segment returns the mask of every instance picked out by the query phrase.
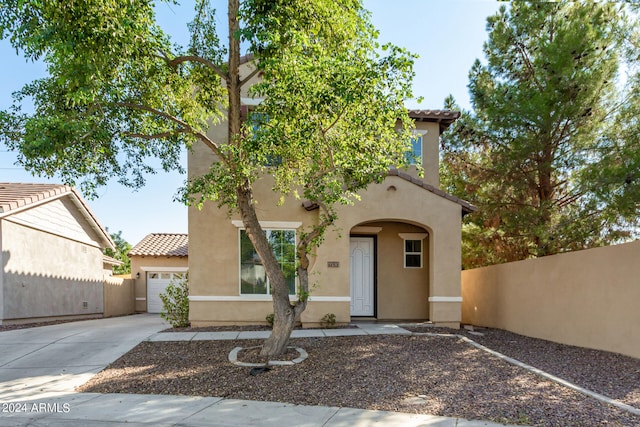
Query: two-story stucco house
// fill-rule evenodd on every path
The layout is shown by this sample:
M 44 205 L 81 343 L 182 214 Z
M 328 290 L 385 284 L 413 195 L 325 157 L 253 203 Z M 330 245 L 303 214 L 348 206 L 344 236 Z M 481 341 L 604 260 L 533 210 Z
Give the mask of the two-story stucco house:
M 383 183 L 370 185 L 355 205 L 339 207 L 335 227 L 329 230 L 323 243 L 315 252 L 310 270 L 311 294 L 308 307 L 301 317 L 302 326 L 316 326 L 325 314 L 334 313 L 339 324 L 356 318 L 429 320 L 438 325 L 458 327 L 461 319 L 461 219 L 464 214 L 475 210 L 474 206 L 439 190 L 439 145 L 441 133 L 458 118 L 459 113 L 445 110 L 410 110 L 416 126 L 415 151 L 423 161 L 424 177 L 420 178 L 415 168 L 408 170 L 391 170 Z M 273 311 L 268 280 L 238 216 L 229 218 L 225 209 L 219 209 L 215 203 L 206 203 L 201 210 L 191 206 L 189 213 L 190 318 L 193 326 L 260 323 Z M 301 228 L 318 220 L 319 211 L 292 197 L 281 206 L 277 206 L 279 195 L 270 191 L 272 179 L 266 175 L 254 185 L 260 223 L 280 253 L 283 268 L 294 272 L 295 259 L 289 255 L 298 238 Z M 208 148 L 196 144 L 188 157 L 189 177 L 206 174 L 215 158 Z M 209 135 L 216 141 L 226 141 L 226 122 L 209 130 Z M 294 299 L 297 280 L 291 272 L 290 291 Z M 254 100 L 243 98 L 249 105 Z

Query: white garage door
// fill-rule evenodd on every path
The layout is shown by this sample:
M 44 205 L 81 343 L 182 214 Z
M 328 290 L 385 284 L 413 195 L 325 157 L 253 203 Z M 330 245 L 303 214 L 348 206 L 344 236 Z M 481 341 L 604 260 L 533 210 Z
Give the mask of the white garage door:
M 184 276 L 184 273 L 174 272 L 147 272 L 147 311 L 150 313 L 160 313 L 163 308 L 163 304 L 160 298 L 160 294 L 165 292 L 166 287 L 171 283 L 172 279 L 178 280 Z

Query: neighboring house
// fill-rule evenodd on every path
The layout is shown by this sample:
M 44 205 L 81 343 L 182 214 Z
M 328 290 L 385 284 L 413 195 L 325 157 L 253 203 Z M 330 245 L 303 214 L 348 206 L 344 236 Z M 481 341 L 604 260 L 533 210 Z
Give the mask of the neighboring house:
M 105 255 L 103 257 L 103 264 L 104 274 L 107 276 L 113 276 L 113 268 L 117 266 L 121 266 L 125 264 L 121 261 L 109 256 Z
M 113 241 L 76 190 L 66 185 L 47 184 L 0 183 L 0 257 L 2 268 L 0 275 L 0 323 L 20 323 L 45 320 L 53 318 L 100 317 L 103 311 L 104 248 L 114 248 Z
M 334 313 L 339 324 L 357 318 L 368 318 L 382 320 L 429 320 L 438 325 L 458 327 L 461 319 L 461 220 L 463 215 L 477 209 L 468 203 L 439 190 L 439 150 L 440 134 L 459 117 L 459 113 L 445 110 L 413 110 L 409 113 L 416 123 L 415 151 L 423 161 L 424 177 L 420 179 L 415 168 L 405 171 L 392 170 L 381 184 L 371 184 L 354 206 L 339 206 L 335 228 L 328 231 L 322 244 L 315 252 L 310 270 L 311 294 L 308 307 L 301 317 L 302 326 L 316 326 L 325 314 Z M 259 259 L 245 233 L 239 215 L 229 217 L 226 210 L 209 201 L 200 209 L 189 207 L 189 237 L 190 319 L 193 326 L 257 323 L 265 321 L 265 316 L 273 312 L 268 280 Z M 292 300 L 296 292 L 295 259 L 290 254 L 303 228 L 318 221 L 318 209 L 289 197 L 282 206 L 278 206 L 279 195 L 271 191 L 272 177 L 266 176 L 255 184 L 254 191 L 260 222 L 282 258 L 282 268 L 289 272 Z M 205 145 L 195 144 L 188 157 L 189 177 L 200 176 L 208 172 L 215 157 Z M 226 122 L 211 128 L 208 134 L 217 141 L 226 141 Z M 247 106 L 254 100 L 242 98 Z
M 188 266 L 188 236 L 184 234 L 176 234 L 157 233 L 147 235 L 144 239 L 133 247 L 129 253 L 131 264 L 131 277 L 136 280 L 135 293 L 136 312 L 160 313 L 162 309 L 162 302 L 159 296 L 174 279 L 179 279 L 186 274 Z

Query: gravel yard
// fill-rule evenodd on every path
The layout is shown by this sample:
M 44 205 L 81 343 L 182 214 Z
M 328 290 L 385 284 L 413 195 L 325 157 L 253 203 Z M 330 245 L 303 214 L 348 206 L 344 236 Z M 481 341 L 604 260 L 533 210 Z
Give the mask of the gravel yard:
M 291 344 L 305 348 L 310 357 L 299 365 L 278 367 L 253 377 L 249 368 L 232 365 L 226 358 L 233 348 L 261 345 L 259 340 L 172 342 L 143 342 L 77 390 L 84 392 L 115 392 L 214 396 L 230 398 L 409 412 L 543 426 L 640 426 L 640 417 L 586 396 L 509 364 L 456 338 L 446 337 L 385 335 L 294 339 Z M 580 385 L 640 408 L 640 360 L 609 353 L 565 346 L 495 330 L 486 330 L 484 336 L 467 335 L 479 343 Z M 436 330 L 419 328 L 417 332 Z

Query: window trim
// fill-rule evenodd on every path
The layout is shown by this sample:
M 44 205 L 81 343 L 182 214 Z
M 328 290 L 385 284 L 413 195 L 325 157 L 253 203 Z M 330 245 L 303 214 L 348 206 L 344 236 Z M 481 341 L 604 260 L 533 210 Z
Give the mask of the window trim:
M 241 233 L 246 230 L 241 221 L 233 220 L 232 222 L 238 229 L 238 244 L 237 248 L 238 252 L 238 294 L 241 298 L 248 299 L 256 299 L 267 298 L 271 300 L 272 295 L 268 277 L 267 278 L 267 293 L 263 294 L 246 294 L 242 292 L 242 257 L 241 250 L 242 240 Z M 294 246 L 297 245 L 297 239 L 298 237 L 297 228 L 301 226 L 302 222 L 289 222 L 267 221 L 260 221 L 260 224 L 265 232 L 270 231 L 294 231 Z M 295 294 L 289 294 L 290 297 L 295 297 L 297 294 L 299 286 L 298 281 L 297 272 L 294 268 L 294 282 Z M 288 225 L 288 227 L 283 228 L 277 227 L 281 225 Z

